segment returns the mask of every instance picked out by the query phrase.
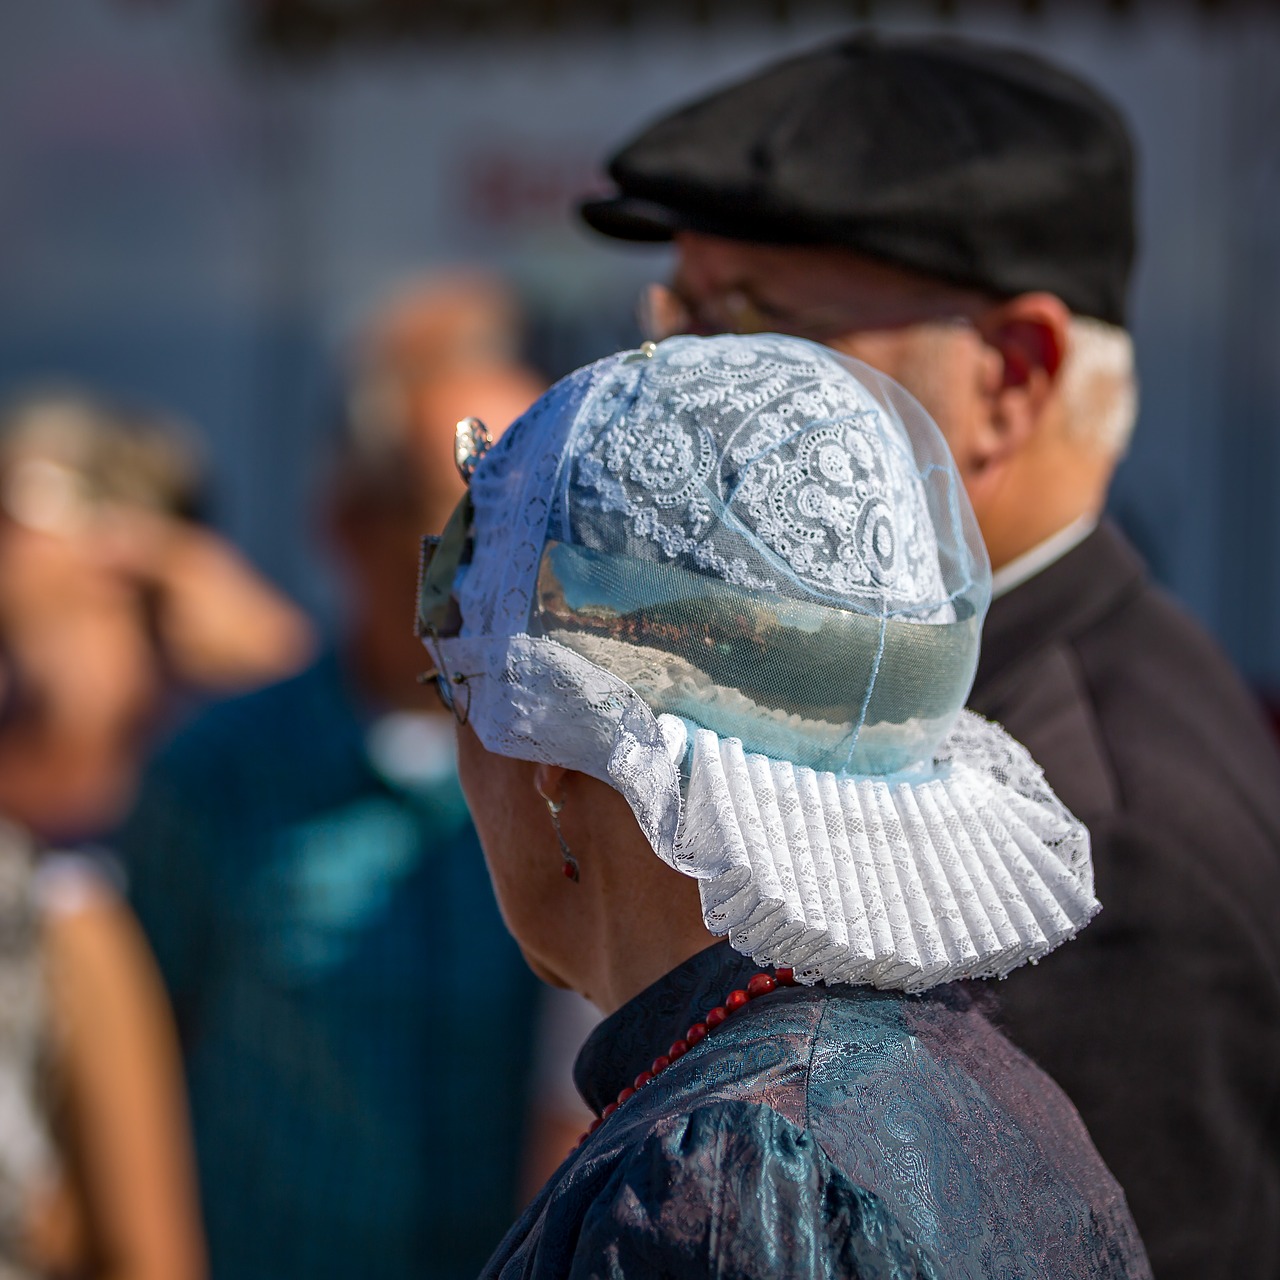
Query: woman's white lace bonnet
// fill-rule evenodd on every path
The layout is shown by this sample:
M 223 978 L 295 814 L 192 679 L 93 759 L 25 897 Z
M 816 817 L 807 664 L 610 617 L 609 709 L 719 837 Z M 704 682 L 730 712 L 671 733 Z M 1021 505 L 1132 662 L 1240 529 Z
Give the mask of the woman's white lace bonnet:
M 1096 912 L 1087 832 L 1056 799 L 1030 755 L 998 727 L 964 710 L 990 593 L 990 570 L 963 488 L 942 438 L 922 408 L 894 383 L 866 366 L 798 338 L 761 335 L 674 339 L 600 361 L 562 380 L 475 462 L 470 484 L 469 555 L 450 583 L 462 623 L 448 638 L 424 615 L 419 627 L 446 677 L 465 692 L 468 719 L 489 751 L 568 766 L 606 781 L 624 795 L 658 856 L 699 882 L 706 926 L 763 965 L 791 966 L 800 977 L 917 990 L 962 977 L 1001 975 L 1068 939 Z

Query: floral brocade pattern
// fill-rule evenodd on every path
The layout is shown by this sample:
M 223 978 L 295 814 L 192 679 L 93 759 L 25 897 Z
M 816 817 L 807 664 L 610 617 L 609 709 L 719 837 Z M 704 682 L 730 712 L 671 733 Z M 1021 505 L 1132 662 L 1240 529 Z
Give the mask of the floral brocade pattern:
M 925 997 L 902 997 L 849 988 L 790 988 L 758 999 L 638 1092 L 567 1160 L 491 1259 L 486 1276 L 559 1277 L 855 1277 L 859 1280 L 1150 1280 L 1149 1266 L 1119 1188 L 1102 1164 L 1071 1105 L 1052 1082 L 996 1032 L 964 992 L 944 987 Z M 751 968 L 722 945 L 694 957 L 604 1022 L 587 1042 L 578 1064 L 579 1087 L 596 1108 L 726 991 L 745 982 Z

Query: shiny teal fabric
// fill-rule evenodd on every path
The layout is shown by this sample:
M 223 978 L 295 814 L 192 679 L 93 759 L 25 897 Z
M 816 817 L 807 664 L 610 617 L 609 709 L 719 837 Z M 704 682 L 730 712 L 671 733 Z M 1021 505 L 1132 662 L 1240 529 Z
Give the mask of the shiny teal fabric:
M 1147 1260 L 1119 1188 L 1102 1164 L 1065 1095 L 994 1030 L 966 993 L 946 988 L 916 998 L 851 987 L 782 989 L 754 1002 L 632 1098 L 563 1164 L 490 1261 L 485 1275 L 548 1280 L 552 1277 L 856 1277 L 860 1280 L 983 1278 L 1082 1280 L 1150 1277 Z M 598 1109 L 692 1022 L 750 976 L 751 964 L 720 943 L 675 970 L 601 1025 L 578 1059 L 579 1087 Z

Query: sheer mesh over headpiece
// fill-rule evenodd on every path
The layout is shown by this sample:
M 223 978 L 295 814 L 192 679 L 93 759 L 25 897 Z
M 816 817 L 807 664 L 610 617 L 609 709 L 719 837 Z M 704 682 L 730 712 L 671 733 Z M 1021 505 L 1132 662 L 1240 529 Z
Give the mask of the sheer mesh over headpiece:
M 903 389 L 868 367 L 798 338 L 761 335 L 674 339 L 599 362 L 562 380 L 475 463 L 469 494 L 444 539 L 454 552 L 427 567 L 418 626 L 489 751 L 574 767 L 622 791 L 658 856 L 699 881 L 706 925 L 762 964 L 790 965 L 801 977 L 915 990 L 963 976 L 1002 974 L 1067 939 L 1096 912 L 1086 830 L 1058 803 L 1029 755 L 1000 729 L 961 709 L 972 680 L 990 587 L 989 566 L 959 477 L 935 425 Z

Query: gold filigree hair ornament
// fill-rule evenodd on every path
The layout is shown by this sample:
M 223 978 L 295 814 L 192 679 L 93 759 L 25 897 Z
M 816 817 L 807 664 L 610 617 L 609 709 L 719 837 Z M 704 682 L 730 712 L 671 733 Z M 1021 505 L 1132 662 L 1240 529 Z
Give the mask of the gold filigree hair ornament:
M 474 510 L 469 492 L 462 497 L 440 535 L 426 535 L 421 540 L 415 632 L 422 639 L 452 638 L 460 633 L 461 617 L 454 589 L 458 569 L 471 560 Z M 477 466 L 493 444 L 492 434 L 480 418 L 468 417 L 456 422 L 454 443 L 454 458 L 460 477 L 469 486 Z
M 455 428 L 454 453 L 455 464 L 463 481 L 469 485 L 477 465 L 493 444 L 492 435 L 483 421 L 476 417 L 467 417 L 458 421 Z
M 455 591 L 455 582 L 459 569 L 471 560 L 472 546 L 473 505 L 469 491 L 462 497 L 441 534 L 424 536 L 421 542 L 415 632 L 420 639 L 434 641 L 459 636 L 462 619 Z M 480 418 L 466 417 L 455 425 L 454 458 L 460 477 L 469 486 L 477 465 L 493 443 L 491 433 Z M 435 681 L 442 701 L 462 724 L 467 723 L 470 701 L 470 681 L 474 675 L 448 672 L 436 646 L 436 667 L 418 676 L 421 683 Z
M 463 498 L 442 535 L 423 537 L 415 631 L 420 639 L 433 642 L 457 636 L 461 628 L 461 614 L 453 588 L 455 576 L 465 556 L 469 560 L 470 542 L 471 506 L 469 493 Z M 459 724 L 467 724 L 470 705 L 470 674 L 448 671 L 439 644 L 431 644 L 435 665 L 418 676 L 419 683 L 435 682 L 442 702 L 453 713 Z

